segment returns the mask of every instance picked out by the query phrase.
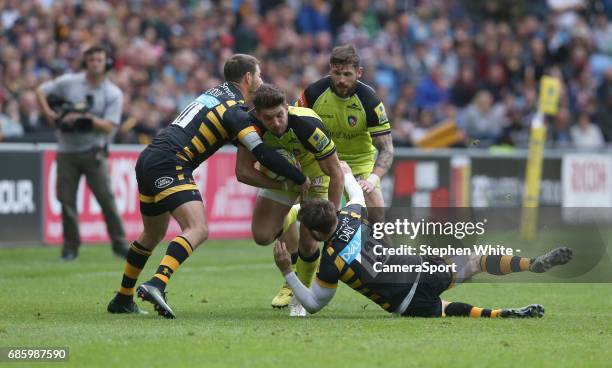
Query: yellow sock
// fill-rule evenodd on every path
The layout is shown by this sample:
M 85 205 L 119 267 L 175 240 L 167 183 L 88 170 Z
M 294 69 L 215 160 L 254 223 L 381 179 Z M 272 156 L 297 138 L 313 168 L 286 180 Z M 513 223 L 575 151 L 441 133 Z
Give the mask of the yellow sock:
M 284 233 L 288 230 L 291 225 L 297 221 L 297 216 L 300 208 L 300 204 L 295 204 L 297 205 L 292 206 L 285 218 L 283 224 L 283 233 Z
M 296 264 L 297 275 L 299 279 L 306 287 L 310 287 L 311 285 L 318 267 L 320 258 L 320 252 L 318 248 L 313 255 L 309 257 L 303 257 L 300 253 L 298 260 Z

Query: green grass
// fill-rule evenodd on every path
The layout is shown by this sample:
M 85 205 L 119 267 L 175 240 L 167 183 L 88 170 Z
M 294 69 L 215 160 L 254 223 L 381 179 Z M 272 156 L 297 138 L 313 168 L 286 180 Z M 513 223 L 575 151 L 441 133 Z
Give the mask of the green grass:
M 58 262 L 59 248 L 0 249 L 0 286 L 3 299 L 0 303 L 0 347 L 68 346 L 70 350 L 69 363 L 41 363 L 34 366 L 141 367 L 236 367 L 345 367 L 349 366 L 388 367 L 468 367 L 479 366 L 502 367 L 609 367 L 612 360 L 612 284 L 494 284 L 476 283 L 463 285 L 443 295 L 450 300 L 459 300 L 486 307 L 520 306 L 537 302 L 546 306 L 546 317 L 538 320 L 471 319 L 467 318 L 416 319 L 393 317 L 345 286 L 339 287 L 338 294 L 329 306 L 318 314 L 301 319 L 290 319 L 285 311 L 273 310 L 268 304 L 282 281 L 272 262 L 271 248 L 262 248 L 245 241 L 210 241 L 198 250 L 174 276 L 169 287 L 169 301 L 178 317 L 174 320 L 165 320 L 153 314 L 146 316 L 109 315 L 105 309 L 121 279 L 123 262 L 111 256 L 109 246 L 85 246 L 78 261 L 70 263 Z M 159 246 L 143 273 L 141 280 L 150 277 L 165 251 L 165 246 Z M 32 366 L 31 362 L 9 366 Z M 148 311 L 151 305 L 140 303 Z

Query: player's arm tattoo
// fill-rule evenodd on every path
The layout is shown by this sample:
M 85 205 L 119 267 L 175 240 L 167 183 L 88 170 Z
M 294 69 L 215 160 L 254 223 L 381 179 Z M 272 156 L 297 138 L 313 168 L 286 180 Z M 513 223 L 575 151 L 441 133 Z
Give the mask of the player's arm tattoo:
M 386 134 L 372 137 L 373 144 L 378 151 L 378 155 L 375 163 L 375 167 L 374 172 L 380 177 L 384 176 L 390 168 L 393 162 L 394 149 L 391 134 Z

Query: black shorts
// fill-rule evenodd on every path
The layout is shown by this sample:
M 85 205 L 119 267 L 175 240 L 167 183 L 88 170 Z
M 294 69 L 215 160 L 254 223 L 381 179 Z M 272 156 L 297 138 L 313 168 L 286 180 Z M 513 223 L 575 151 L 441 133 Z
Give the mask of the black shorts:
M 184 166 L 185 162 L 179 159 L 177 156 L 164 152 L 152 150 L 148 147 L 143 150 L 138 159 L 136 165 L 136 176 L 140 198 L 140 213 L 146 216 L 155 216 L 160 215 L 166 212 L 171 212 L 184 203 L 191 201 L 198 201 L 202 202 L 202 197 L 193 179 L 192 169 Z
M 448 289 L 452 281 L 452 276 L 450 272 L 437 272 L 435 273 L 421 273 L 418 285 L 410 305 L 402 315 L 416 317 L 438 317 L 442 316 L 442 304 L 440 296 L 444 291 Z M 423 262 L 426 261 L 433 265 L 444 265 L 447 263 L 440 257 L 423 257 Z

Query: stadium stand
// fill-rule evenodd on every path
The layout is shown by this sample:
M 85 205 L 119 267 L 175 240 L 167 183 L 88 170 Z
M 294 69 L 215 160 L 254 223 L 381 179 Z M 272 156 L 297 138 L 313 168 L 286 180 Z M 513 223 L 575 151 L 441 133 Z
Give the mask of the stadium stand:
M 330 49 L 336 44 L 352 42 L 360 49 L 365 68 L 364 81 L 374 86 L 389 109 L 396 146 L 419 146 L 418 140 L 439 124 L 454 123 L 462 133 L 463 139 L 453 140 L 455 146 L 484 147 L 499 145 L 526 147 L 529 124 L 536 108 L 538 80 L 546 72 L 563 78 L 562 114 L 550 122 L 548 147 L 593 147 L 577 140 L 602 135 L 609 146 L 612 137 L 612 0 L 553 0 L 509 1 L 418 0 L 348 1 L 297 0 L 169 1 L 163 0 L 119 1 L 0 0 L 0 133 L 3 141 L 54 141 L 53 134 L 39 112 L 32 91 L 39 83 L 70 70 L 78 70 L 83 49 L 89 44 L 104 43 L 111 46 L 116 60 L 111 77 L 125 92 L 123 124 L 116 137 L 117 143 L 146 143 L 200 92 L 219 83 L 222 61 L 235 52 L 252 53 L 263 61 L 263 78 L 285 90 L 289 99 L 295 99 L 300 90 L 326 73 Z

